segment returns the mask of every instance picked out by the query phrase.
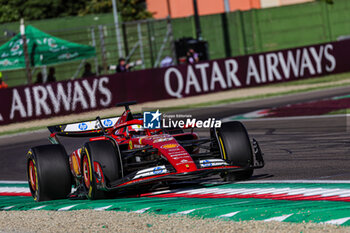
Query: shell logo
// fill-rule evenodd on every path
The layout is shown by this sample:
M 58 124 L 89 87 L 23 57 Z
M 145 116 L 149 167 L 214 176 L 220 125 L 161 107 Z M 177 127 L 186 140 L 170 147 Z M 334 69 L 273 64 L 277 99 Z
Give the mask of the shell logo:
M 78 160 L 76 157 L 77 156 L 72 156 L 72 161 L 73 169 L 74 173 L 78 176 L 80 176 L 80 174 L 81 174 L 79 165 Z
M 79 150 L 74 151 L 69 158 L 70 166 L 72 172 L 75 176 L 79 177 L 81 175 L 80 164 L 80 160 L 81 154 L 80 156 L 81 150 L 82 149 L 77 149 Z
M 174 148 L 178 146 L 178 144 L 167 144 L 160 147 L 164 149 L 169 149 Z

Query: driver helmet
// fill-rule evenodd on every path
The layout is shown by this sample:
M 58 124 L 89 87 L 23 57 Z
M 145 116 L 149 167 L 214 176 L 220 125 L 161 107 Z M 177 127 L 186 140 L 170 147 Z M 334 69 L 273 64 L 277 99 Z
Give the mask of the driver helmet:
M 127 126 L 127 133 L 132 137 L 138 136 L 142 136 L 145 135 L 145 130 L 142 125 L 134 124 L 136 125 L 133 125 Z

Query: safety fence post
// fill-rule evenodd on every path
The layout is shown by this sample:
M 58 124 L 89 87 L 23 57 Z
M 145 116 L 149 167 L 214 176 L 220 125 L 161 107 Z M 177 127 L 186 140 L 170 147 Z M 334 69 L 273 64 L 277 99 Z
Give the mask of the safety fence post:
M 117 4 L 116 0 L 112 0 L 113 12 L 114 20 L 114 24 L 116 32 L 116 37 L 118 50 L 118 54 L 119 58 L 124 56 L 122 48 L 120 32 L 119 27 L 118 11 Z
M 238 16 L 239 21 L 239 25 L 240 25 L 243 44 L 243 55 L 249 54 L 248 53 L 247 49 L 247 44 L 245 28 L 244 22 L 243 15 L 242 11 L 239 10 L 238 12 L 239 18 Z
M 331 42 L 333 38 L 332 37 L 332 25 L 330 22 L 330 15 L 328 5 L 330 5 L 326 2 L 321 2 L 319 3 L 321 7 L 322 17 L 323 24 L 322 24 L 324 28 L 324 33 L 325 41 L 327 42 Z
M 150 21 L 151 20 L 148 20 L 146 21 L 147 27 L 148 41 L 150 49 L 149 48 L 150 52 L 150 58 L 152 67 L 153 67 L 154 61 L 153 47 L 152 43 L 153 45 L 152 37 L 153 39 L 153 35 L 151 34 Z
M 173 31 L 171 19 L 169 16 L 167 19 L 167 28 L 169 32 L 170 47 L 172 55 L 172 57 L 173 61 L 176 61 L 176 57 L 175 44 L 173 33 Z
M 104 39 L 103 26 L 104 25 L 100 25 L 98 26 L 99 32 L 100 41 L 101 53 L 102 61 L 104 74 L 108 73 L 107 72 L 107 64 L 106 51 Z
M 126 24 L 124 23 L 122 23 L 122 31 L 124 44 L 125 54 L 126 57 L 129 56 L 129 49 L 128 44 L 127 33 Z
M 145 64 L 144 55 L 143 44 L 142 37 L 141 24 L 139 21 L 137 24 L 138 38 L 139 42 L 140 54 L 142 62 L 142 68 L 145 69 Z
M 20 22 L 20 30 L 21 36 L 23 43 L 23 47 L 25 59 L 26 70 L 27 82 L 29 84 L 33 83 L 32 82 L 32 75 L 30 66 L 30 62 L 28 53 L 27 38 L 26 40 L 25 30 L 24 19 L 22 18 Z
M 231 57 L 231 42 L 229 32 L 228 19 L 228 12 L 224 12 L 226 13 L 222 13 L 221 16 L 223 31 L 223 40 L 225 52 L 225 56 L 227 57 Z
M 89 28 L 91 29 L 91 35 L 92 45 L 95 49 L 96 51 L 96 42 L 95 35 L 95 31 L 94 27 Z M 97 77 L 99 75 L 98 60 L 96 55 L 94 59 L 96 73 Z
M 252 19 L 251 22 L 254 41 L 254 53 L 259 53 L 263 51 L 262 39 L 261 37 L 259 21 L 259 11 L 255 10 L 257 9 L 252 9 L 251 12 L 252 13 L 251 15 Z

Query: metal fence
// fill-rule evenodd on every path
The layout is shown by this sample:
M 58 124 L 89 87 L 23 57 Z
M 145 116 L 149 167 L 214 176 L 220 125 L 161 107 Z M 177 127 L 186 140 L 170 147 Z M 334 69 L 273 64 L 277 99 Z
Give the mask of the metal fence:
M 276 8 L 256 9 L 248 11 L 237 11 L 221 14 L 201 16 L 202 38 L 209 43 L 209 59 L 215 59 L 277 50 L 333 41 L 339 37 L 350 34 L 350 0 L 337 0 L 336 4 L 330 5 L 323 1 L 319 1 Z M 46 32 L 69 41 L 95 46 L 97 53 L 97 57 L 85 61 L 91 63 L 95 73 L 104 74 L 115 73 L 109 67 L 117 64 L 120 52 L 131 63 L 135 64 L 133 70 L 156 67 L 160 66 L 161 60 L 168 56 L 174 58 L 173 40 L 185 37 L 195 37 L 195 26 L 193 17 L 178 18 L 169 20 L 151 20 L 125 23 L 121 24 L 122 41 L 118 47 L 115 27 L 112 14 L 102 14 L 97 16 L 93 15 L 52 19 L 38 21 L 33 23 Z M 72 62 L 55 66 L 57 80 L 82 77 L 84 63 Z M 21 85 L 26 83 L 24 70 L 3 72 L 4 79 L 10 86 Z M 11 24 L 0 25 L 0 31 L 11 28 Z M 0 44 L 6 43 L 10 38 L 0 38 Z M 36 69 L 33 74 L 34 79 L 39 70 Z M 74 29 L 68 25 L 76 25 Z M 62 27 L 53 29 L 53 26 Z M 122 51 L 117 51 L 120 46 Z
M 88 62 L 92 65 L 92 72 L 99 75 L 116 73 L 115 68 L 120 57 L 124 58 L 132 65 L 132 70 L 136 70 L 157 67 L 159 67 L 161 60 L 168 56 L 174 60 L 173 34 L 170 20 L 166 19 L 158 20 L 146 20 L 122 23 L 120 27 L 122 38 L 120 47 L 122 51 L 118 51 L 118 41 L 116 35 L 116 29 L 114 24 L 106 24 L 87 27 L 71 28 L 67 27 L 45 32 L 54 36 L 76 43 L 94 46 L 96 50 L 97 56 L 89 59 L 54 65 L 57 80 L 73 79 L 81 77 L 83 73 L 85 63 Z M 3 71 L 4 80 L 11 86 L 27 84 L 25 70 Z M 37 67 L 32 69 L 33 83 L 36 79 L 36 75 L 40 72 L 46 73 L 47 67 Z M 11 37 L 0 37 L 0 44 L 6 43 Z

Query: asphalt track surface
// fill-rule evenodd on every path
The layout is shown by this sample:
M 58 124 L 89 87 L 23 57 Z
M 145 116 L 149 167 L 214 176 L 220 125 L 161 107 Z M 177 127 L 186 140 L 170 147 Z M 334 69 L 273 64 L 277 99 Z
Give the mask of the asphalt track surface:
M 258 140 L 263 151 L 266 164 L 264 168 L 255 171 L 251 180 L 350 180 L 350 140 L 348 122 L 350 117 L 342 116 L 327 116 L 323 117 L 315 117 L 285 118 L 262 120 L 249 120 L 244 122 L 250 135 Z M 181 113 L 190 114 L 194 117 L 204 119 L 209 117 L 222 118 L 244 113 L 260 109 L 275 107 L 349 94 L 350 87 L 344 87 L 291 95 L 260 100 L 249 101 L 224 105 L 213 108 L 207 108 L 191 110 L 187 110 Z M 0 180 L 26 180 L 25 169 L 25 155 L 30 147 L 49 143 L 47 139 L 49 132 L 44 130 L 34 132 L 0 137 Z M 62 141 L 66 148 L 68 153 L 82 145 L 83 140 L 67 138 Z M 208 132 L 200 132 L 204 137 Z

